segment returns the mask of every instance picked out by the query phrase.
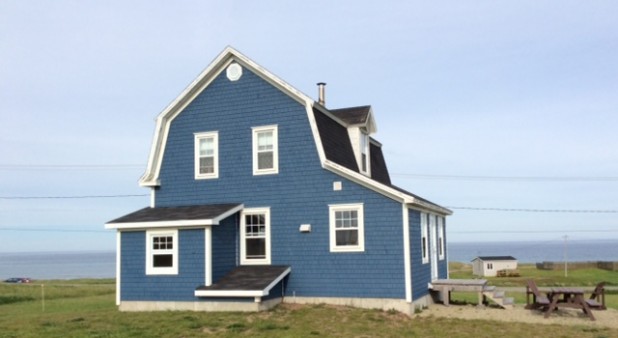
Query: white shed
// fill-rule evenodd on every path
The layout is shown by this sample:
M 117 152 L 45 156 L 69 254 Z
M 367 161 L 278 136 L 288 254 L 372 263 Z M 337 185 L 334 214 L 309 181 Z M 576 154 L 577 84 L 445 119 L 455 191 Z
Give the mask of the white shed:
M 518 263 L 517 259 L 511 256 L 479 256 L 472 260 L 473 271 L 473 275 L 485 277 L 492 277 L 496 276 L 499 270 L 513 270 L 517 269 L 517 265 Z

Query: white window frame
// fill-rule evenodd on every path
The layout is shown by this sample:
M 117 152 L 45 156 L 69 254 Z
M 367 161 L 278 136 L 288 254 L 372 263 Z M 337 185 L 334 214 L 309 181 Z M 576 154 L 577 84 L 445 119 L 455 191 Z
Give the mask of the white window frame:
M 195 179 L 213 179 L 219 177 L 219 172 L 218 168 L 219 166 L 218 135 L 218 131 L 207 132 L 195 133 L 194 151 L 195 163 Z M 213 173 L 200 173 L 200 141 L 203 139 L 207 139 L 212 137 L 213 141 L 214 152 L 213 157 L 213 166 L 214 168 Z
M 370 175 L 370 139 L 368 133 L 364 130 L 361 129 L 360 132 L 359 149 L 360 147 L 360 172 L 366 175 Z
M 264 207 L 262 208 L 248 208 L 243 210 L 241 214 L 240 231 L 240 259 L 241 265 L 267 265 L 271 264 L 271 256 L 270 233 L 271 224 L 270 207 Z M 246 230 L 246 220 L 245 216 L 250 215 L 255 215 L 258 214 L 263 214 L 265 218 L 265 232 L 264 236 L 265 240 L 265 258 L 261 259 L 250 259 L 246 258 L 246 241 L 247 237 Z
M 424 213 L 419 214 L 421 218 L 420 222 L 421 230 L 421 241 L 420 246 L 421 252 L 422 264 L 426 264 L 429 263 L 429 255 L 430 251 L 429 248 L 430 242 L 429 244 L 428 229 L 429 225 L 428 218 L 428 214 Z
M 178 229 L 171 229 L 167 230 L 146 230 L 146 275 L 178 275 L 178 249 L 179 245 L 178 234 Z M 153 256 L 158 253 L 172 254 L 172 267 L 153 267 L 154 261 Z M 153 250 L 153 241 L 155 237 L 168 237 L 172 236 L 172 249 L 166 250 Z
M 446 255 L 445 256 L 446 250 L 444 238 L 445 231 L 444 222 L 445 221 L 444 217 L 438 217 L 438 248 L 439 260 L 444 260 Z
M 253 175 L 259 175 L 278 174 L 279 170 L 278 163 L 278 125 L 270 125 L 266 126 L 254 127 L 252 129 L 252 139 L 253 147 L 252 145 L 253 163 Z M 273 156 L 273 168 L 259 169 L 258 164 L 258 155 L 259 151 L 258 146 L 258 134 L 262 132 L 268 132 L 268 131 L 272 132 L 273 142 L 273 150 L 272 148 Z
M 364 207 L 362 203 L 355 203 L 353 204 L 343 204 L 329 205 L 329 217 L 330 239 L 330 252 L 361 252 L 365 251 L 364 242 Z M 342 211 L 357 211 L 357 217 L 358 245 L 338 246 L 336 242 L 336 213 Z

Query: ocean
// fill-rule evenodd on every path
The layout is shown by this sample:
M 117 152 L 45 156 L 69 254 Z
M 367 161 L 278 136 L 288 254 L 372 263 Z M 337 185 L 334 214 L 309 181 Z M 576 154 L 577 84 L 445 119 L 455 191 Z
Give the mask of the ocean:
M 28 277 L 34 279 L 66 279 L 89 278 L 115 278 L 115 266 L 116 256 L 114 251 L 90 251 L 88 252 L 50 252 L 28 253 L 0 253 L 0 281 L 12 277 Z M 448 243 L 448 261 L 469 262 L 477 256 L 514 256 L 520 263 L 532 263 L 544 261 L 556 261 L 560 262 L 564 261 L 565 246 L 563 241 L 555 240 L 544 242 L 480 242 L 472 243 L 456 242 Z M 581 261 L 618 261 L 618 240 L 568 240 L 566 247 L 567 258 L 569 262 Z
M 455 242 L 447 244 L 449 261 L 456 262 L 469 262 L 477 256 L 513 256 L 521 263 L 533 263 L 545 261 L 552 261 L 563 262 L 565 258 L 565 250 L 568 262 L 599 261 L 618 261 L 618 239 L 612 240 L 567 240 L 565 248 L 565 242 L 561 240 L 526 242 L 476 242 L 478 243 Z
M 0 281 L 12 277 L 28 277 L 34 279 L 67 279 L 90 278 L 115 278 L 116 268 L 115 269 L 116 257 L 115 252 L 111 251 L 88 251 L 84 252 L 37 252 L 27 253 L 0 253 Z

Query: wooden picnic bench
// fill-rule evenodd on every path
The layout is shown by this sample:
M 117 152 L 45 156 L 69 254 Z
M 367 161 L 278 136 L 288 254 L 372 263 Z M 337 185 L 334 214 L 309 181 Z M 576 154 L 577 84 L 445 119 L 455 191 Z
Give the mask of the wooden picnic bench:
M 439 279 L 431 282 L 431 289 L 439 292 L 444 305 L 448 306 L 450 303 L 450 296 L 452 291 L 473 292 L 477 292 L 478 296 L 478 306 L 483 306 L 483 292 L 487 284 L 487 280 L 483 279 Z
M 553 311 L 559 308 L 572 308 L 581 309 L 593 322 L 595 319 L 591 309 L 584 298 L 584 290 L 573 288 L 552 288 L 548 295 L 551 301 L 548 307 L 545 311 L 544 317 L 548 318 Z
M 547 296 L 543 296 L 536 285 L 536 283 L 532 280 L 527 280 L 526 291 L 526 309 L 539 309 L 537 308 L 546 309 L 550 304 L 550 300 Z

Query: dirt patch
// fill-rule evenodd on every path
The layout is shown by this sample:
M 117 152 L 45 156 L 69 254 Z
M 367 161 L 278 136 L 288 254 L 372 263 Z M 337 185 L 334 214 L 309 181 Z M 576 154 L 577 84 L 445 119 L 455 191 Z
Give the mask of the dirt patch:
M 593 311 L 596 321 L 591 321 L 581 310 L 571 309 L 560 309 L 551 314 L 549 318 L 544 318 L 544 314 L 538 310 L 526 310 L 523 305 L 516 305 L 511 309 L 505 309 L 489 307 L 478 307 L 475 305 L 454 305 L 446 306 L 439 304 L 433 304 L 428 309 L 424 309 L 420 314 L 413 315 L 416 317 L 428 317 L 432 316 L 437 317 L 486 320 L 491 320 L 509 322 L 520 322 L 529 323 L 586 326 L 605 327 L 618 329 L 618 310 L 611 309 L 600 311 Z

